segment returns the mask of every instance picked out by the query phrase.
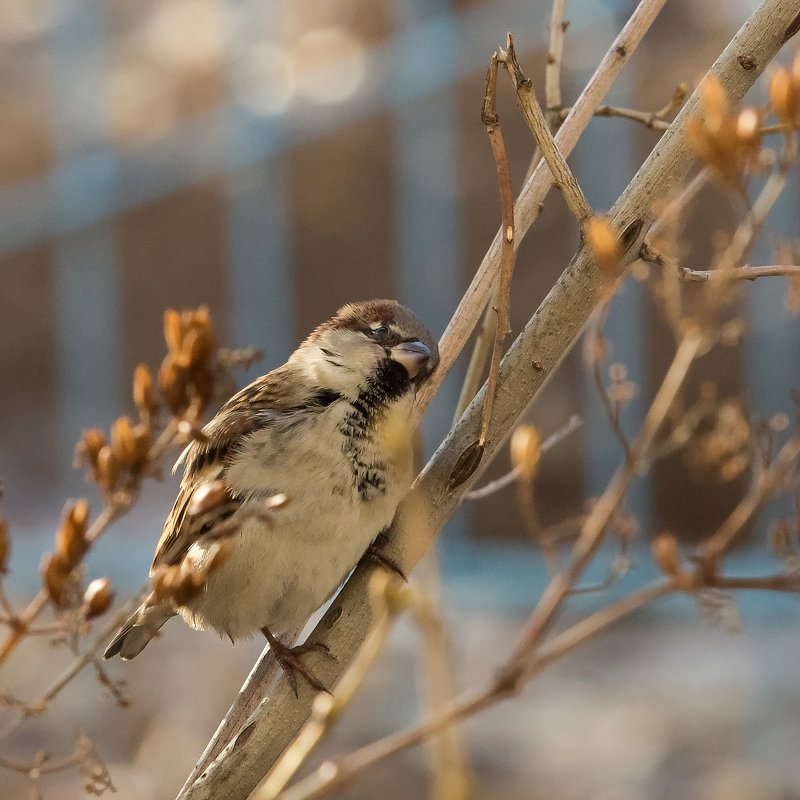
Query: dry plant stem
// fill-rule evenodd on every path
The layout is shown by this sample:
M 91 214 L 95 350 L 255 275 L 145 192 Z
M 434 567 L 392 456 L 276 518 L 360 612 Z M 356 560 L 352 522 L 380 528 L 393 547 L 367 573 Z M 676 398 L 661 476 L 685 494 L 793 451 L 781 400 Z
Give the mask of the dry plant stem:
M 18 718 L 10 723 L 0 734 L 0 743 L 11 735 L 31 716 L 44 712 L 47 706 L 69 683 L 80 672 L 88 665 L 92 663 L 98 651 L 107 644 L 109 638 L 127 618 L 150 586 L 147 582 L 132 598 L 113 615 L 93 641 L 92 645 L 82 654 L 77 657 L 42 693 L 35 701 L 22 709 Z
M 569 349 L 595 305 L 601 278 L 587 249 L 581 248 L 501 362 L 498 394 L 487 438 L 485 458 L 491 457 L 541 386 Z M 312 697 L 302 691 L 299 700 L 281 680 L 241 733 L 182 796 L 191 799 L 246 796 L 296 735 L 306 720 Z M 461 454 L 478 440 L 483 398 L 478 394 L 415 483 L 415 489 L 400 506 L 385 552 L 408 573 L 429 548 L 432 538 L 459 505 L 475 476 L 453 488 L 449 478 Z M 691 97 L 610 213 L 617 229 L 633 231 L 619 267 L 622 271 L 636 258 L 641 239 L 656 215 L 652 208 L 657 198 L 669 196 L 680 184 L 694 159 L 683 132 L 686 118 L 699 110 L 697 94 Z M 709 71 L 722 82 L 732 103 L 737 103 L 786 40 L 786 33 L 798 11 L 797 0 L 764 0 Z M 370 624 L 365 602 L 370 567 L 357 568 L 313 632 L 313 638 L 328 645 L 340 661 L 336 665 L 311 655 L 306 662 L 323 681 L 332 686 L 365 638 Z M 576 106 L 555 138 L 562 152 L 567 153 L 595 107 L 663 3 L 642 1 L 582 97 L 591 99 Z M 421 392 L 418 414 L 423 410 L 469 334 L 490 291 L 499 253 L 498 236 L 443 338 L 443 358 L 432 387 Z M 538 204 L 549 181 L 549 170 L 539 165 L 515 206 L 517 242 L 536 214 L 532 199 Z M 757 68 L 745 71 L 736 60 L 743 51 L 753 56 Z M 428 512 L 423 525 L 419 511 L 422 504 Z M 248 691 L 260 691 L 259 687 L 246 687 Z M 542 369 L 530 368 L 535 361 Z
M 516 56 L 512 36 L 508 33 L 507 52 L 501 51 L 501 57 L 508 70 L 512 80 L 525 121 L 534 137 L 553 176 L 563 194 L 570 210 L 580 225 L 591 215 L 592 211 L 577 181 L 567 163 L 565 157 L 558 148 L 533 90 L 532 82 L 522 72 Z
M 426 705 L 433 717 L 441 714 L 455 695 L 453 684 L 456 675 L 448 638 L 439 611 L 441 607 L 441 577 L 436 557 L 436 552 L 434 548 L 419 566 L 423 569 L 421 577 L 426 593 L 413 605 L 413 616 L 424 638 L 424 693 Z M 462 733 L 458 726 L 454 725 L 431 738 L 427 744 L 428 768 L 431 774 L 429 792 L 431 800 L 467 800 L 471 794 L 470 788 L 472 783 Z
M 549 26 L 549 45 L 545 70 L 545 100 L 548 126 L 551 133 L 555 134 L 560 126 L 563 119 L 561 112 L 562 101 L 561 86 L 561 67 L 565 32 L 568 25 L 564 20 L 565 0 L 553 0 L 551 16 Z
M 563 21 L 565 0 L 553 0 L 553 4 L 550 23 L 550 39 L 545 71 L 545 92 L 548 111 L 548 123 L 551 133 L 555 135 L 567 113 L 562 114 L 560 110 L 562 104 L 560 83 L 564 36 L 568 23 Z M 479 389 L 486 361 L 491 351 L 491 343 L 497 324 L 497 302 L 498 286 L 495 285 L 491 298 L 486 308 L 481 329 L 477 335 L 454 414 L 454 422 L 459 418 Z M 537 147 L 530 164 L 525 179 L 526 183 L 541 159 L 541 150 Z
M 494 680 L 481 689 L 468 691 L 458 698 L 439 716 L 421 724 L 378 740 L 348 755 L 325 763 L 316 772 L 281 795 L 281 800 L 309 800 L 323 795 L 352 781 L 358 774 L 396 754 L 414 747 L 445 728 L 511 696 L 520 688 L 515 686 L 513 692 L 503 680 Z M 658 581 L 601 609 L 568 628 L 541 646 L 537 654 L 529 661 L 524 672 L 524 680 L 528 681 L 594 637 L 602 633 L 630 614 L 656 600 L 679 591 L 690 593 L 704 589 L 739 590 L 765 590 L 800 594 L 800 576 L 780 574 L 765 577 L 743 578 L 711 576 L 704 582 L 698 579 L 690 589 L 670 580 Z
M 138 484 L 106 498 L 106 502 L 100 514 L 86 532 L 86 539 L 89 544 L 93 544 L 116 518 L 128 510 L 134 504 L 139 487 Z M 28 629 L 48 603 L 48 594 L 43 588 L 34 598 L 23 612 L 15 618 L 14 626 L 0 647 L 0 667 L 26 635 Z M 148 459 L 155 464 L 174 439 L 178 424 L 172 418 L 151 448 Z
M 622 446 L 626 461 L 631 459 L 630 444 L 621 426 L 620 419 L 620 408 L 609 395 L 603 380 L 601 372 L 601 358 L 597 355 L 600 351 L 600 345 L 603 341 L 603 331 L 609 308 L 608 297 L 596 311 L 593 318 L 594 329 L 591 334 L 598 345 L 594 348 L 592 360 L 592 373 L 596 388 L 604 408 L 611 429 Z
M 481 327 L 477 334 L 457 403 L 453 419 L 453 424 L 458 420 L 481 386 L 483 373 L 486 362 L 492 350 L 492 344 L 494 340 L 494 332 L 497 327 L 497 300 L 499 285 L 496 284 L 485 310 Z
M 775 459 L 769 467 L 758 475 L 751 489 L 745 497 L 736 507 L 718 530 L 703 545 L 704 558 L 709 562 L 715 562 L 728 548 L 737 534 L 758 512 L 769 498 L 772 491 L 787 475 L 795 467 L 800 454 L 800 437 L 794 437 L 783 446 Z
M 537 647 L 567 594 L 581 575 L 601 543 L 614 512 L 623 498 L 627 488 L 641 464 L 645 463 L 650 446 L 667 415 L 694 359 L 701 347 L 703 339 L 698 330 L 692 329 L 684 335 L 638 433 L 631 445 L 630 456 L 618 470 L 585 521 L 574 547 L 572 560 L 568 567 L 551 581 L 524 627 L 510 663 L 516 668 L 523 664 L 526 656 Z M 507 677 L 512 682 L 519 677 L 512 672 Z
M 661 10 L 667 0 L 641 0 L 630 18 L 609 48 L 556 135 L 555 140 L 562 154 L 567 157 L 591 119 L 595 109 L 618 77 L 622 69 Z M 473 330 L 490 296 L 499 271 L 502 229 L 496 235 L 474 277 L 445 331 L 440 344 L 440 365 L 419 394 L 416 412 L 417 420 L 421 417 Z M 515 203 L 515 246 L 519 246 L 520 242 L 540 213 L 542 203 L 551 187 L 552 179 L 547 165 L 540 162 L 525 184 Z M 751 70 L 754 80 L 760 70 Z
M 516 483 L 517 489 L 516 493 L 517 505 L 521 515 L 528 535 L 540 550 L 547 566 L 548 575 L 552 578 L 560 572 L 560 566 L 558 552 L 553 540 L 543 528 L 539 519 L 533 499 L 533 482 L 521 476 Z
M 496 97 L 498 58 L 496 52 L 492 57 L 487 73 L 485 94 L 482 117 L 490 142 L 496 166 L 500 198 L 502 238 L 500 272 L 495 306 L 496 318 L 494 328 L 494 340 L 485 397 L 479 444 L 483 448 L 491 417 L 496 391 L 499 365 L 503 350 L 503 344 L 510 331 L 509 313 L 511 284 L 514 262 L 514 203 L 506 151 L 496 111 Z
M 734 267 L 723 272 L 718 270 L 696 270 L 684 267 L 681 268 L 679 274 L 682 280 L 698 282 L 719 281 L 754 281 L 762 277 L 786 277 L 795 278 L 800 277 L 800 265 L 773 265 L 757 266 L 745 265 L 741 267 Z
M 10 632 L 0 648 L 0 667 L 15 648 L 26 636 L 31 625 L 46 606 L 49 598 L 48 591 L 41 589 L 22 613 L 17 616 Z M 122 500 L 112 500 L 103 509 L 101 513 L 86 533 L 86 540 L 92 544 L 105 530 L 109 525 L 129 507 L 130 503 Z
M 478 489 L 467 492 L 464 496 L 464 500 L 478 500 L 489 496 L 514 483 L 518 478 L 521 472 L 520 468 L 516 467 L 503 476 Z M 572 415 L 565 425 L 546 439 L 541 446 L 541 452 L 546 453 L 584 423 L 579 415 Z

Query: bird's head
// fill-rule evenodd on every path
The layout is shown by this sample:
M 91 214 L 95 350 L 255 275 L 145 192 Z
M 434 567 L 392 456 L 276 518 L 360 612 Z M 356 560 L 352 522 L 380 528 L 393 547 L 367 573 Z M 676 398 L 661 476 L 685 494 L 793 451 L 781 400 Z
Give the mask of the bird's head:
M 332 318 L 315 329 L 294 356 L 315 373 L 316 384 L 353 400 L 368 389 L 375 389 L 389 400 L 413 391 L 430 376 L 439 361 L 437 344 L 427 327 L 409 310 L 395 300 L 374 300 L 344 305 Z

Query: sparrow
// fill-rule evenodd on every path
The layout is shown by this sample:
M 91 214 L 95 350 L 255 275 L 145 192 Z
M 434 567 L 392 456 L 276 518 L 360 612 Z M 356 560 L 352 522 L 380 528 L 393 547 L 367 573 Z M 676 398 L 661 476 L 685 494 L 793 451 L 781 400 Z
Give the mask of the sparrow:
M 296 671 L 318 689 L 325 689 L 297 658 L 314 644 L 290 648 L 277 638 L 301 627 L 337 590 L 374 541 L 392 522 L 397 506 L 410 487 L 412 477 L 411 414 L 416 390 L 434 372 L 439 360 L 437 345 L 429 330 L 411 311 L 392 299 L 346 304 L 329 320 L 318 326 L 283 364 L 232 396 L 177 460 L 185 468 L 178 495 L 157 546 L 150 573 L 151 577 L 161 568 L 187 562 L 201 568 L 211 559 L 222 533 L 233 542 L 226 560 L 208 573 L 201 591 L 183 603 L 151 593 L 108 645 L 103 656 L 131 659 L 138 655 L 169 618 L 177 614 L 195 629 L 212 628 L 234 642 L 262 632 L 296 692 Z M 286 504 L 270 514 L 254 513 L 253 508 L 277 495 L 285 496 Z

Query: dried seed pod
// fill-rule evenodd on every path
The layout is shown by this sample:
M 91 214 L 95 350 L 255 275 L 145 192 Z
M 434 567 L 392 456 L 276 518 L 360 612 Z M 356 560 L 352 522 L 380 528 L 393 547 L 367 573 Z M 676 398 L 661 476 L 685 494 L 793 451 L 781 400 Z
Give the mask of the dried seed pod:
M 107 578 L 98 578 L 91 581 L 84 592 L 83 604 L 85 611 L 85 616 L 87 620 L 95 618 L 103 614 L 110 606 L 114 598 L 114 594 L 111 588 L 111 581 Z
M 2 517 L 0 517 L 0 575 L 4 574 L 8 572 L 7 567 L 8 559 L 10 552 L 10 540 L 9 538 L 6 524 Z
M 153 412 L 154 408 L 153 380 L 149 368 L 143 364 L 139 364 L 134 371 L 133 384 L 133 398 L 136 405 L 142 414 L 149 415 Z
M 197 517 L 205 514 L 231 501 L 231 497 L 227 490 L 227 486 L 223 480 L 217 480 L 200 484 L 193 492 L 191 499 L 187 508 L 187 515 L 190 517 Z
M 111 425 L 111 432 L 110 441 L 112 450 L 122 466 L 129 466 L 135 463 L 136 457 L 136 447 L 134 439 L 133 430 L 130 418 L 126 416 L 121 416 Z
M 770 75 L 769 90 L 770 102 L 773 109 L 782 122 L 794 126 L 798 124 L 798 112 L 800 104 L 798 100 L 798 89 L 794 82 L 792 73 L 783 68 L 778 68 Z
M 89 545 L 85 537 L 88 524 L 88 502 L 84 499 L 80 499 L 68 510 L 56 536 L 57 555 L 61 560 L 67 572 L 71 571 L 80 561 L 88 549 Z
M 653 541 L 651 545 L 651 553 L 656 564 L 663 573 L 669 577 L 674 578 L 678 577 L 682 573 L 681 560 L 679 554 L 678 546 L 675 537 L 670 534 L 660 534 Z
M 148 460 L 151 444 L 151 435 L 149 427 L 143 424 L 140 424 L 133 427 L 132 432 L 134 448 L 134 454 L 133 465 L 140 469 Z
M 530 482 L 535 478 L 541 453 L 541 447 L 540 438 L 536 429 L 533 425 L 523 425 L 516 428 L 512 435 L 510 445 L 510 453 L 512 465 L 520 471 L 521 476 L 525 481 Z
M 96 479 L 97 461 L 98 455 L 100 451 L 106 443 L 104 435 L 102 431 L 98 429 L 85 429 L 82 433 L 82 437 L 75 447 L 75 457 L 73 466 L 77 469 L 86 464 L 90 468 L 92 477 Z
M 169 352 L 173 354 L 178 354 L 181 350 L 183 335 L 183 331 L 181 323 L 181 315 L 176 311 L 172 309 L 167 309 L 164 313 L 164 333 L 165 339 Z
M 714 75 L 708 75 L 700 85 L 700 97 L 704 112 L 706 127 L 710 132 L 721 132 L 730 114 L 730 110 L 727 95 L 719 80 Z
M 112 492 L 116 487 L 120 472 L 120 464 L 118 459 L 109 445 L 105 445 L 101 450 L 98 456 L 97 462 L 97 480 L 100 486 L 108 493 Z
M 58 554 L 53 554 L 48 557 L 43 566 L 41 572 L 43 584 L 52 602 L 57 606 L 62 606 L 64 602 L 64 587 L 69 573 L 68 569 Z
M 169 408 L 175 416 L 181 416 L 189 404 L 187 389 L 187 371 L 177 366 L 172 355 L 167 355 L 161 365 L 158 376 L 159 385 Z
M 617 233 L 610 221 L 607 217 L 593 216 L 587 221 L 585 232 L 586 240 L 601 270 L 605 272 L 613 272 L 617 267 L 621 256 Z

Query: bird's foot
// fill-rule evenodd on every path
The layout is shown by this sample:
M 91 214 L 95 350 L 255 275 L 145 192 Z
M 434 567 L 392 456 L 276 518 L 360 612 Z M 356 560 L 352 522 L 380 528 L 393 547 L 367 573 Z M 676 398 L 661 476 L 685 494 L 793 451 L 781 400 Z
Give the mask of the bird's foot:
M 293 647 L 288 647 L 272 635 L 268 628 L 264 627 L 262 631 L 269 644 L 270 648 L 296 696 L 298 695 L 297 684 L 297 674 L 301 675 L 315 690 L 330 693 L 329 689 L 314 675 L 312 671 L 301 662 L 299 656 L 314 651 L 321 651 L 327 654 L 331 659 L 336 660 L 326 645 L 318 642 L 309 642 Z

